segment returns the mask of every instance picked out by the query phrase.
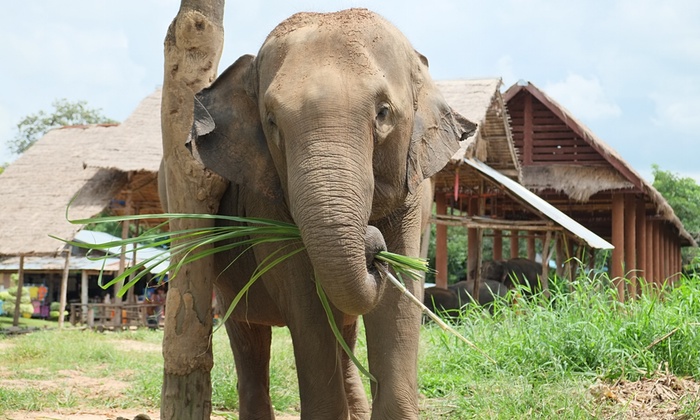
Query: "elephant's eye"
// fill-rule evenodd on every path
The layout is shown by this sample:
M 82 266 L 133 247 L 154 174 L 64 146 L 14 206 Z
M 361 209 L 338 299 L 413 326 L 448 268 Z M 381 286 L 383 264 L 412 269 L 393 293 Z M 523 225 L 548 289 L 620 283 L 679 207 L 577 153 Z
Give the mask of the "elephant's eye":
M 377 112 L 375 120 L 375 125 L 376 133 L 378 137 L 377 140 L 381 140 L 386 137 L 391 130 L 393 126 L 392 120 L 393 122 L 391 106 L 387 103 L 381 103 L 377 108 Z
M 382 104 L 379 108 L 379 109 L 376 116 L 377 122 L 382 122 L 388 118 L 389 117 L 390 109 L 388 105 L 384 104 Z
M 270 126 L 274 128 L 276 128 L 276 123 L 275 119 L 274 114 L 270 113 L 267 116 L 267 121 Z

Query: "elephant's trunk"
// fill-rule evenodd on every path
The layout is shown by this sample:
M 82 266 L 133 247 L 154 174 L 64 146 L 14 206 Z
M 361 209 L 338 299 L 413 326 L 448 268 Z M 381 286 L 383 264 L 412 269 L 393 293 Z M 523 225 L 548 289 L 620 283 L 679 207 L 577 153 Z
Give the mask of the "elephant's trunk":
M 288 181 L 290 205 L 293 218 L 299 227 L 316 276 L 330 300 L 339 310 L 352 315 L 365 314 L 375 307 L 381 295 L 381 282 L 378 273 L 373 268 L 373 256 L 385 247 L 383 239 L 377 228 L 368 227 L 374 187 L 371 159 L 371 143 L 357 148 L 358 142 L 371 142 L 372 138 L 347 140 L 331 129 L 324 133 L 318 130 L 307 140 L 294 143 L 303 145 L 297 150 L 288 150 L 288 162 L 294 173 L 290 173 Z M 328 140 L 341 138 L 339 141 Z

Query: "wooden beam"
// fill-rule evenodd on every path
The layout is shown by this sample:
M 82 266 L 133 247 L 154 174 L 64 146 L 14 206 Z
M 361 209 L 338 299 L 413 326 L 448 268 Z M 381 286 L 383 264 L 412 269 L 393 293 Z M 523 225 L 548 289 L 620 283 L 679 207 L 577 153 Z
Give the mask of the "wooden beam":
M 20 254 L 19 259 L 18 281 L 17 288 L 17 294 L 15 302 L 15 306 L 13 316 L 13 326 L 18 328 L 19 324 L 20 310 L 22 291 L 24 279 L 24 254 Z
M 436 229 L 436 287 L 447 288 L 448 273 L 447 244 L 447 225 L 443 224 L 437 224 Z M 446 197 L 444 193 L 438 193 L 436 196 L 436 212 L 438 216 L 447 214 L 447 208 Z
M 637 212 L 636 208 L 637 204 L 636 197 L 630 193 L 625 195 L 624 233 L 625 253 L 624 252 L 625 270 L 625 275 L 627 279 L 627 291 L 630 298 L 637 299 L 637 275 L 636 246 L 637 242 L 636 237 L 636 218 Z
M 624 260 L 625 250 L 625 242 L 624 233 L 625 204 L 624 195 L 617 193 L 612 196 L 612 245 L 615 247 L 612 252 L 611 265 L 611 274 L 613 282 L 617 288 L 618 298 L 619 302 L 624 302 L 625 298 Z

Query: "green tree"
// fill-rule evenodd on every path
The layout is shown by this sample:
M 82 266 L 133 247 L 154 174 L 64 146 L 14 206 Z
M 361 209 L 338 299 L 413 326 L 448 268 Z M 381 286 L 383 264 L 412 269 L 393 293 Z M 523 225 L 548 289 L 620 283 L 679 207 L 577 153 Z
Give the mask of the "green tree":
M 78 101 L 72 102 L 65 99 L 59 99 L 52 102 L 53 109 L 52 113 L 41 110 L 36 113 L 28 115 L 21 120 L 17 125 L 17 133 L 14 138 L 8 141 L 8 147 L 13 153 L 20 154 L 27 150 L 29 147 L 48 131 L 54 128 L 64 126 L 88 124 L 109 123 L 115 123 L 115 121 L 103 116 L 100 109 L 92 108 L 88 106 L 86 101 Z
M 678 174 L 662 170 L 655 163 L 652 167 L 652 172 L 654 176 L 653 186 L 659 191 L 668 202 L 688 232 L 694 237 L 696 241 L 700 240 L 700 187 L 693 178 L 686 177 L 682 177 Z M 683 254 L 685 263 L 698 256 L 697 249 L 684 249 Z

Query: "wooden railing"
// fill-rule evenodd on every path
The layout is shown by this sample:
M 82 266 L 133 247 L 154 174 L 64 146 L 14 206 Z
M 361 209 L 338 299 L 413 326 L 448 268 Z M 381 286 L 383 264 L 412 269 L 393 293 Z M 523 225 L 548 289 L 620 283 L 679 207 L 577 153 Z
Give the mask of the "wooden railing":
M 158 328 L 163 326 L 162 305 L 150 303 L 136 303 L 132 304 L 120 303 L 89 303 L 85 304 L 77 303 L 70 303 L 70 316 L 69 318 L 71 325 L 85 325 L 89 328 L 104 329 L 127 329 L 133 327 L 141 327 Z

